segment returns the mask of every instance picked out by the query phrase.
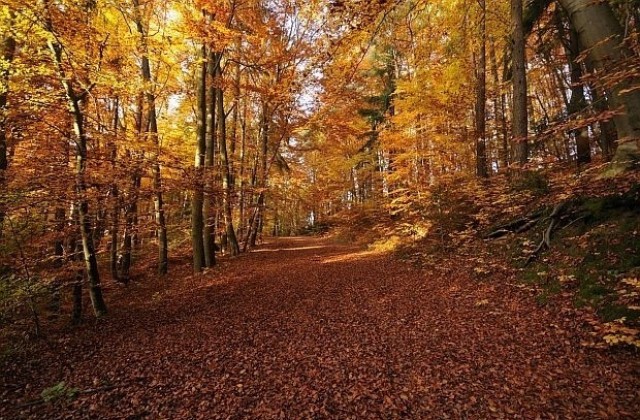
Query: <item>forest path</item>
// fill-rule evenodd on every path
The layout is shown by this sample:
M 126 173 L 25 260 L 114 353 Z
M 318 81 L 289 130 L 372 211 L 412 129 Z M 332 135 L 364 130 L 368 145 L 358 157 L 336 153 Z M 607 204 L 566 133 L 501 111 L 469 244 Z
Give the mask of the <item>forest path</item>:
M 578 323 L 572 316 L 538 307 L 531 295 L 503 282 L 477 282 L 462 267 L 450 276 L 432 275 L 388 255 L 372 253 L 314 238 L 292 238 L 272 241 L 257 251 L 223 262 L 222 266 L 202 276 L 183 276 L 174 265 L 169 289 L 137 287 L 110 292 L 111 316 L 92 327 L 87 325 L 51 338 L 52 348 L 43 347 L 35 360 L 0 366 L 5 372 L 0 418 L 32 417 L 55 418 L 339 418 L 633 418 L 640 407 L 637 355 L 625 351 L 609 352 L 581 347 Z M 15 403 L 37 398 L 43 388 L 63 381 L 86 392 L 68 404 L 40 404 L 16 409 Z M 124 292 L 137 296 L 136 304 L 118 303 L 114 296 Z M 60 360 L 67 360 L 70 368 L 61 368 Z

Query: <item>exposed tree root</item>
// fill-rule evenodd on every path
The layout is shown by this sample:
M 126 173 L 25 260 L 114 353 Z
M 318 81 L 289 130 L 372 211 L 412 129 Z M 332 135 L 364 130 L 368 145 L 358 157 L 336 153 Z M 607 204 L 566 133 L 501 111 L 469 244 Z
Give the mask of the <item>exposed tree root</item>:
M 534 251 L 528 258 L 525 264 L 525 266 L 529 264 L 536 259 L 539 254 L 545 249 L 549 249 L 551 246 L 551 239 L 554 232 L 557 228 L 561 219 L 565 212 L 568 206 L 568 201 L 564 201 L 557 204 L 553 209 L 551 213 L 548 218 L 550 221 L 548 226 L 543 233 L 542 238 L 538 246 Z
M 522 233 L 534 227 L 539 221 L 543 213 L 543 210 L 536 210 L 534 213 L 512 221 L 497 227 L 494 231 L 484 236 L 484 239 L 496 239 L 511 233 Z

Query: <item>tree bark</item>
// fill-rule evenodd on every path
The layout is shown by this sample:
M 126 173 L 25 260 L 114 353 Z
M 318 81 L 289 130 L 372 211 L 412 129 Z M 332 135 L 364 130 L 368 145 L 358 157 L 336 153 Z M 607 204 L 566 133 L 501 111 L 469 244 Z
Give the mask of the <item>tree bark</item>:
M 584 85 L 582 81 L 582 68 L 579 59 L 580 50 L 578 36 L 575 30 L 571 29 L 569 35 L 570 43 L 566 49 L 570 69 L 571 89 L 571 97 L 567 111 L 568 115 L 579 115 L 586 107 L 586 101 L 584 93 Z M 572 135 L 576 143 L 577 163 L 579 165 L 585 164 L 591 162 L 591 156 L 589 136 L 587 126 L 572 130 Z
M 117 141 L 119 126 L 119 100 L 117 97 L 114 102 L 113 129 L 113 138 L 111 154 L 112 167 L 114 178 L 111 188 L 110 194 L 112 202 L 111 205 L 111 218 L 112 220 L 110 230 L 111 235 L 110 252 L 110 269 L 112 277 L 116 282 L 120 280 L 118 269 L 118 236 L 119 224 L 120 204 L 119 191 L 116 176 L 117 167 L 116 163 L 117 159 Z
M 125 222 L 123 230 L 122 244 L 118 258 L 119 280 L 125 284 L 129 282 L 130 278 L 130 270 L 133 259 L 133 249 L 136 242 L 138 221 L 138 209 L 139 193 L 142 181 L 141 177 L 142 157 L 140 152 L 132 148 L 126 151 L 130 166 L 129 170 L 131 173 L 129 187 L 126 196 L 126 200 L 124 204 L 125 218 Z M 135 124 L 135 131 L 138 136 L 141 136 L 147 125 L 146 118 L 144 111 L 144 95 L 140 91 L 137 96 L 134 116 Z
M 227 148 L 226 135 L 226 116 L 224 108 L 224 91 L 220 85 L 217 89 L 217 98 L 218 136 L 220 148 L 220 158 L 222 169 L 223 195 L 223 215 L 228 249 L 231 255 L 238 255 L 240 251 L 236 237 L 233 221 L 232 202 L 231 204 L 232 192 L 232 176 Z M 223 78 L 219 65 L 217 72 L 219 79 Z
M 70 111 L 73 117 L 74 124 L 73 128 L 76 154 L 75 159 L 75 186 L 77 197 L 78 217 L 85 268 L 88 280 L 90 296 L 95 315 L 100 318 L 108 312 L 103 298 L 97 262 L 92 235 L 85 177 L 87 152 L 87 138 L 84 125 L 84 116 L 81 106 L 81 96 L 74 90 L 72 77 L 68 76 L 62 62 L 63 47 L 53 38 L 47 42 L 53 57 L 66 97 Z M 50 33 L 54 34 L 52 23 L 48 19 L 46 28 Z
M 256 246 L 258 234 L 261 226 L 264 215 L 265 199 L 265 192 L 267 185 L 268 171 L 267 160 L 269 132 L 270 127 L 269 120 L 269 106 L 265 101 L 262 106 L 261 127 L 260 146 L 259 161 L 257 161 L 256 172 L 260 171 L 259 178 L 256 173 L 256 179 L 259 179 L 259 185 L 261 189 L 258 196 L 254 213 L 251 219 L 246 241 L 243 248 L 251 247 L 252 248 Z
M 491 39 L 489 45 L 490 50 L 491 68 L 493 79 L 495 92 L 494 95 L 494 112 L 496 137 L 501 139 L 500 160 L 501 168 L 506 168 L 509 164 L 509 141 L 505 115 L 505 95 L 502 91 L 498 70 L 495 47 L 493 39 Z
M 7 34 L 0 41 L 0 57 L 3 61 L 1 66 L 2 70 L 0 73 L 0 191 L 5 191 L 6 185 L 5 173 L 8 168 L 8 150 L 6 133 L 7 129 L 6 125 L 7 121 L 7 104 L 9 88 L 9 69 L 15 53 L 16 43 L 13 37 Z M 5 203 L 0 202 L 0 239 L 2 236 L 2 228 L 6 212 L 5 207 Z
M 476 150 L 476 175 L 481 178 L 488 178 L 488 167 L 486 141 L 486 5 L 485 0 L 479 0 L 480 10 L 480 45 L 478 57 L 478 61 L 476 64 L 476 97 L 475 112 Z
M 162 188 L 162 183 L 161 170 L 159 159 L 160 148 L 157 121 L 157 112 L 155 98 L 155 94 L 152 89 L 153 82 L 148 49 L 147 36 L 147 31 L 143 23 L 139 0 L 133 0 L 135 11 L 135 21 L 137 30 L 140 37 L 141 63 L 141 74 L 145 91 L 144 96 L 146 102 L 147 120 L 147 126 L 144 133 L 146 140 L 151 142 L 154 150 L 152 160 L 153 199 L 155 216 L 157 228 L 158 254 L 158 274 L 163 275 L 167 273 L 168 267 L 168 247 L 163 195 Z
M 247 101 L 243 100 L 243 108 L 241 126 L 241 137 L 239 171 L 240 184 L 239 199 L 239 219 L 238 236 L 242 239 L 246 224 L 245 218 L 246 186 L 245 176 L 246 144 L 246 136 L 247 132 L 246 128 L 247 108 Z
M 526 69 L 525 40 L 525 35 L 522 18 L 523 12 L 523 0 L 511 0 L 511 9 L 513 40 L 513 96 L 512 119 L 513 131 L 512 129 L 513 155 L 516 161 L 521 164 L 525 164 L 528 160 L 528 141 L 527 139 L 528 131 L 527 92 Z
M 205 45 L 201 46 L 201 56 L 202 62 L 198 70 L 197 85 L 197 108 L 196 112 L 197 126 L 197 141 L 195 159 L 195 176 L 196 176 L 191 208 L 192 215 L 191 220 L 192 225 L 191 230 L 193 254 L 193 268 L 195 272 L 201 272 L 205 264 L 205 253 L 203 237 L 203 201 L 204 197 L 203 186 L 206 146 L 206 124 L 207 104 L 206 100 L 207 52 Z
M 219 66 L 218 55 L 209 48 L 207 55 L 207 71 L 208 81 L 206 102 L 207 102 L 206 142 L 205 165 L 204 175 L 205 177 L 205 191 L 203 207 L 203 217 L 204 221 L 203 232 L 203 237 L 205 264 L 208 268 L 216 265 L 215 256 L 215 238 L 216 234 L 215 230 L 216 222 L 215 208 L 214 203 L 216 199 L 213 193 L 214 185 L 214 166 L 216 157 L 215 154 L 217 146 L 216 135 L 216 97 L 217 91 L 215 87 L 216 68 Z
M 626 61 L 634 55 L 623 43 L 623 30 L 608 2 L 595 2 L 591 0 L 558 0 L 567 12 L 573 27 L 577 33 L 582 47 L 589 52 L 589 56 L 597 71 L 605 75 L 613 74 L 630 64 Z M 618 136 L 618 145 L 613 160 L 617 167 L 625 169 L 637 163 L 640 158 L 640 90 L 626 91 L 632 86 L 638 83 L 637 77 L 615 80 L 609 90 L 609 104 L 613 110 L 619 110 L 614 119 Z

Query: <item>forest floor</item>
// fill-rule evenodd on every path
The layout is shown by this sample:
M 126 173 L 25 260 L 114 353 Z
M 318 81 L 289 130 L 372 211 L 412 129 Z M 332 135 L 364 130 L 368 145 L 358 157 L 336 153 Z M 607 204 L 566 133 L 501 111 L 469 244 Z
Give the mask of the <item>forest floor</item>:
M 574 311 L 557 307 L 540 307 L 531 293 L 503 279 L 478 280 L 473 277 L 473 267 L 462 261 L 448 261 L 449 269 L 436 274 L 399 260 L 392 254 L 378 253 L 316 237 L 273 240 L 260 249 L 233 259 L 223 259 L 218 267 L 202 275 L 192 276 L 188 259 L 174 262 L 167 280 L 141 281 L 107 291 L 110 315 L 101 321 L 86 321 L 83 326 L 49 331 L 46 341 L 37 339 L 29 348 L 1 359 L 0 418 L 398 418 L 636 418 L 640 410 L 640 364 L 636 352 L 625 349 L 599 349 L 581 345 L 588 331 L 583 319 Z M 49 387 L 50 402 L 42 403 L 41 392 Z M 50 389 L 64 380 L 65 385 Z

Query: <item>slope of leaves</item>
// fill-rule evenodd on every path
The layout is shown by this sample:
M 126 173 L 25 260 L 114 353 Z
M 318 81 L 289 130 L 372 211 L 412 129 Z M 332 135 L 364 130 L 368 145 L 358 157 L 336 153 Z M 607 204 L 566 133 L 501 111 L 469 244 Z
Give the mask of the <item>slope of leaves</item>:
M 387 226 L 388 235 L 404 236 L 405 240 L 397 247 L 406 258 L 432 269 L 438 269 L 447 259 L 466 260 L 474 265 L 473 272 L 477 278 L 498 282 L 496 275 L 507 275 L 536 294 L 539 304 L 563 307 L 568 309 L 588 307 L 597 312 L 587 317 L 593 327 L 594 339 L 584 342 L 599 346 L 606 344 L 634 344 L 638 335 L 638 303 L 636 285 L 640 262 L 638 209 L 640 174 L 631 172 L 614 180 L 598 177 L 600 168 L 595 164 L 578 175 L 572 167 L 557 165 L 544 170 L 507 174 L 484 182 L 462 177 L 455 178 L 430 188 L 428 201 L 409 200 L 392 208 L 399 213 L 402 221 Z M 550 242 L 550 250 L 540 244 L 550 222 L 550 214 L 559 203 L 566 203 L 565 213 Z M 522 220 L 521 231 L 499 233 L 511 222 Z M 418 239 L 409 237 L 422 227 L 422 234 Z M 529 220 L 531 225 L 523 226 Z

